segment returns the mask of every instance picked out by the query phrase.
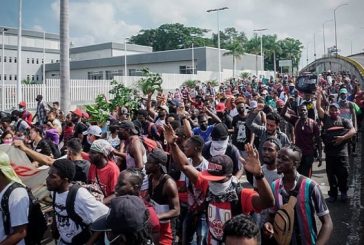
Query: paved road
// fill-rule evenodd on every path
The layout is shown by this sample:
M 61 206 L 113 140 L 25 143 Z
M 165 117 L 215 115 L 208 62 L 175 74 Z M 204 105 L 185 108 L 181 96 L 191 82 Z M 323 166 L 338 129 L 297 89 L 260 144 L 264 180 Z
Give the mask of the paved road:
M 328 203 L 329 208 L 334 226 L 334 230 L 329 243 L 331 245 L 341 245 L 345 244 L 350 245 L 355 245 L 364 244 L 364 208 L 362 204 L 364 203 L 364 197 L 363 193 L 364 189 L 364 174 L 362 170 L 362 166 L 364 159 L 364 150 L 363 152 L 364 139 L 361 134 L 356 149 L 358 156 L 352 157 L 354 156 L 349 156 L 350 164 L 349 190 L 348 192 L 349 200 L 345 203 L 338 201 L 334 203 Z M 329 198 L 327 194 L 329 188 L 325 170 L 325 162 L 321 168 L 317 168 L 317 162 L 314 166 L 313 174 L 313 178 L 320 186 L 325 198 Z M 319 227 L 319 220 L 318 225 Z

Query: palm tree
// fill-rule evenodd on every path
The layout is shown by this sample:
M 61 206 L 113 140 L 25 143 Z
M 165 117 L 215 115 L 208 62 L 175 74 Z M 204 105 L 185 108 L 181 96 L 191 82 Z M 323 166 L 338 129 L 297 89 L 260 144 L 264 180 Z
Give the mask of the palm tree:
M 245 50 L 243 45 L 244 44 L 236 40 L 233 40 L 227 47 L 228 51 L 223 54 L 225 56 L 232 55 L 233 59 L 233 76 L 235 79 L 235 70 L 236 60 L 242 59 L 240 58 L 245 54 Z
M 61 90 L 60 97 L 61 109 L 65 112 L 69 111 L 70 105 L 70 75 L 69 52 L 69 0 L 60 0 L 60 92 Z
M 260 39 L 256 33 L 255 33 L 253 37 L 245 44 L 245 50 L 249 53 L 255 54 L 256 56 L 256 74 L 258 74 L 258 54 L 260 54 Z

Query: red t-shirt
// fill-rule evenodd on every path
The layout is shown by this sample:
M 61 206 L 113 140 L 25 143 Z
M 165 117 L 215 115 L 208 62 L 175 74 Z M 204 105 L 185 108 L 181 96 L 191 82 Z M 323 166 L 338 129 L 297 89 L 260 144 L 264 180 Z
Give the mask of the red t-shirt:
M 100 169 L 97 169 L 95 165 L 91 163 L 88 175 L 88 181 L 91 183 L 98 183 L 96 176 L 96 172 L 97 170 L 97 174 L 99 182 L 99 183 L 104 192 L 106 196 L 105 197 L 109 196 L 115 192 L 115 187 L 118 181 L 118 176 L 119 178 L 120 171 L 117 165 L 113 161 L 109 161 L 104 168 Z

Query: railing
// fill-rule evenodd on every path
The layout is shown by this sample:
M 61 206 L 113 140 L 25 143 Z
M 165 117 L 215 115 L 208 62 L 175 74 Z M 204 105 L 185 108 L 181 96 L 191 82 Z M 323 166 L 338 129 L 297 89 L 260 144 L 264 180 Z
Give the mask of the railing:
M 111 84 L 111 80 L 78 80 L 70 79 L 70 95 L 71 105 L 76 105 L 89 104 L 94 102 L 97 95 L 104 94 L 109 100 L 112 95 L 108 94 L 112 87 Z M 27 104 L 27 109 L 35 109 L 37 104 L 35 100 L 36 96 L 40 94 L 43 95 L 43 100 L 49 103 L 56 101 L 60 101 L 60 79 L 47 79 L 45 84 L 22 84 L 22 93 L 23 99 Z M 196 74 L 166 74 L 168 73 L 161 74 L 163 81 L 162 87 L 164 91 L 170 91 L 179 87 L 187 80 L 198 80 L 203 81 L 214 80 L 218 80 L 218 73 L 214 72 L 208 72 L 199 72 Z M 0 99 L 2 94 L 2 88 L 4 90 L 4 95 L 5 99 L 4 110 L 8 111 L 17 108 L 16 84 L 6 84 L 3 88 L 0 85 Z M 121 76 L 113 78 L 119 82 L 123 82 L 127 87 L 137 88 L 137 81 L 142 77 L 134 76 L 129 76 L 125 78 Z M 222 79 L 224 80 L 232 77 L 232 71 L 225 70 L 222 74 Z M 1 104 L 0 109 L 3 108 Z

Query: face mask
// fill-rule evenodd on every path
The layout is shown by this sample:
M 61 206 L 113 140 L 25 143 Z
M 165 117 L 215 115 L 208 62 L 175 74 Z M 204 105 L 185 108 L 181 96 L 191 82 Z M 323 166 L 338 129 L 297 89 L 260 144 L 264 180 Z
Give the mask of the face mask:
M 24 108 L 19 108 L 19 112 L 23 112 L 24 110 Z
M 347 100 L 347 96 L 345 95 L 341 96 L 340 97 L 340 101 L 346 101 Z
M 229 180 L 223 183 L 215 182 L 209 182 L 209 191 L 213 194 L 217 196 L 226 194 L 227 189 L 229 188 L 232 182 L 232 181 L 231 177 Z
M 90 140 L 90 136 L 87 136 L 87 140 L 88 144 L 92 145 L 93 141 Z
M 3 144 L 10 145 L 13 143 L 13 139 L 5 139 L 4 141 L 3 139 Z
M 218 140 L 216 141 L 212 140 L 211 143 L 210 152 L 211 156 L 224 155 L 226 151 L 228 144 L 228 139 L 229 141 L 228 137 L 226 140 Z

